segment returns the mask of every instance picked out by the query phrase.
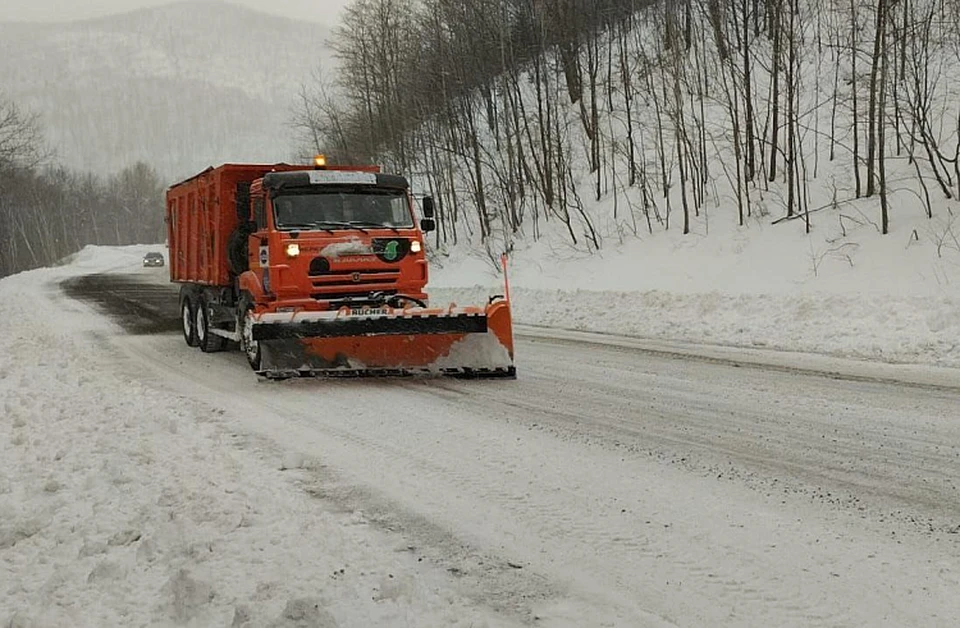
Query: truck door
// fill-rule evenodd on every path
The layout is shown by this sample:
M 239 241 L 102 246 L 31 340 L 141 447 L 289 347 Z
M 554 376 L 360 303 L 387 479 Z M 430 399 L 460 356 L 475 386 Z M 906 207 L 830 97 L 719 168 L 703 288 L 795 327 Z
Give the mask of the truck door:
M 251 200 L 254 221 L 256 225 L 256 231 L 250 236 L 248 249 L 250 258 L 249 263 L 250 268 L 258 277 L 265 292 L 271 292 L 269 271 L 270 263 L 269 240 L 267 235 L 268 227 L 265 197 L 262 192 L 252 195 Z

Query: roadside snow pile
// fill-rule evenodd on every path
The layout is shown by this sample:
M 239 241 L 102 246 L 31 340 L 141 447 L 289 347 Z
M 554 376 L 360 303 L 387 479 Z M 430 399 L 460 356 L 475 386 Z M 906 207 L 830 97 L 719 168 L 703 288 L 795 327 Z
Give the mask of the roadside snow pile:
M 851 234 L 839 250 L 832 230 L 806 235 L 797 228 L 754 224 L 745 229 L 714 224 L 710 235 L 662 233 L 595 256 L 565 256 L 541 243 L 516 252 L 510 267 L 516 323 L 669 340 L 819 353 L 855 358 L 960 367 L 960 252 L 938 246 L 927 220 L 904 221 L 892 235 L 884 236 L 865 230 Z M 460 253 L 432 275 L 429 291 L 433 305 L 483 303 L 490 294 L 503 293 L 502 280 L 493 275 L 490 263 Z
M 772 295 L 676 294 L 659 291 L 633 292 L 540 290 L 520 288 L 512 291 L 515 322 L 522 324 L 697 343 L 766 348 L 896 362 L 927 364 L 960 368 L 960 300 L 947 298 L 935 299 L 926 298 L 846 297 L 835 295 L 799 295 L 790 297 Z M 435 305 L 449 300 L 459 303 L 482 302 L 491 291 L 483 286 L 469 289 L 436 289 L 430 294 Z
M 489 626 L 507 623 L 461 597 L 447 573 L 399 549 L 403 540 L 368 525 L 361 513 L 341 514 L 303 489 L 318 482 L 322 472 L 317 463 L 305 459 L 292 468 L 267 446 L 229 431 L 230 414 L 219 408 L 174 395 L 137 374 L 138 364 L 111 349 L 112 328 L 83 306 L 58 295 L 49 283 L 64 275 L 119 266 L 137 267 L 139 251 L 84 251 L 71 266 L 35 271 L 0 280 L 0 438 L 0 626 L 99 626 L 170 625 L 203 626 Z M 383 583 L 407 582 L 401 591 Z

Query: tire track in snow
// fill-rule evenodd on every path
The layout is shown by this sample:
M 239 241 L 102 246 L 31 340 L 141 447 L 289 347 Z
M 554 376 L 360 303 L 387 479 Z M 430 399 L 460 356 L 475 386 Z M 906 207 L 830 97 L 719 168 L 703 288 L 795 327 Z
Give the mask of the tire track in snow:
M 292 452 L 311 459 L 323 471 L 299 480 L 304 491 L 314 497 L 327 500 L 350 512 L 361 511 L 367 519 L 387 530 L 401 533 L 431 560 L 471 585 L 464 587 L 464 594 L 480 603 L 527 620 L 535 618 L 530 604 L 555 597 L 558 593 L 556 585 L 532 570 L 518 570 L 509 566 L 509 559 L 472 544 L 469 539 L 420 514 L 416 510 L 330 466 L 328 459 L 318 453 L 319 443 L 334 440 L 347 445 L 351 452 L 361 452 L 372 466 L 391 469 L 394 475 L 409 477 L 437 477 L 447 475 L 447 469 L 399 448 L 317 421 L 313 402 L 291 405 L 273 400 L 274 390 L 238 396 L 234 381 L 208 380 L 202 383 L 179 363 L 167 360 L 156 338 L 141 338 L 132 343 L 123 341 L 113 344 L 119 360 L 156 369 L 178 393 L 189 397 L 198 395 L 244 419 L 245 434 L 254 440 L 258 449 L 271 452 L 281 460 Z M 249 416 L 272 416 L 283 419 L 282 435 Z M 246 365 L 237 360 L 237 368 L 230 371 L 233 376 L 247 375 Z M 266 384 L 267 389 L 286 388 L 291 386 Z M 352 386 L 355 382 L 333 383 L 339 387 Z
M 737 544 L 696 543 L 689 548 L 672 541 L 658 548 L 663 539 L 659 534 L 639 543 L 636 539 L 636 522 L 614 523 L 609 516 L 597 516 L 581 484 L 540 480 L 542 486 L 532 485 L 520 494 L 514 487 L 518 456 L 503 454 L 503 441 L 496 438 L 474 444 L 487 458 L 481 466 L 461 455 L 442 465 L 414 451 L 335 426 L 304 410 L 304 401 L 290 391 L 312 397 L 318 388 L 293 386 L 280 391 L 268 390 L 271 400 L 246 397 L 243 403 L 249 409 L 252 402 L 283 417 L 285 435 L 279 442 L 312 452 L 320 434 L 353 444 L 358 455 L 366 455 L 370 464 L 389 470 L 390 475 L 405 478 L 417 477 L 417 482 L 446 492 L 454 488 L 482 507 L 485 515 L 503 529 L 497 532 L 517 537 L 514 547 L 532 547 L 526 558 L 536 571 L 559 576 L 559 582 L 574 583 L 574 593 L 608 601 L 603 604 L 615 604 L 623 622 L 623 615 L 648 622 L 654 621 L 649 608 L 637 608 L 637 600 L 677 597 L 675 604 L 686 595 L 666 589 L 671 582 L 712 600 L 720 607 L 739 608 L 743 617 L 772 617 L 781 625 L 808 625 L 812 620 L 824 625 L 848 625 L 856 620 L 841 611 L 846 606 L 828 590 L 787 586 L 769 578 L 770 559 L 761 552 L 752 555 Z M 403 513 L 405 506 L 391 502 L 399 496 L 396 492 L 384 496 L 379 485 L 367 490 L 374 501 L 360 501 L 364 507 Z M 666 586 L 640 579 L 642 586 L 636 585 L 637 575 L 647 570 L 669 575 Z M 557 552 L 551 547 L 568 545 L 574 548 L 544 561 L 537 560 L 537 552 Z M 323 394 L 368 388 L 363 385 L 322 386 Z M 423 510 L 422 494 L 406 495 L 407 507 Z M 405 531 L 430 543 L 436 543 L 414 525 Z M 571 569 L 581 573 L 589 583 L 570 576 Z M 469 529 L 458 533 L 469 538 L 477 531 Z M 667 613 L 659 613 L 662 622 L 672 623 Z M 500 469 L 503 476 L 492 477 L 490 469 Z M 684 532 L 684 538 L 697 535 L 695 530 Z M 291 430 L 291 420 L 296 420 L 300 429 Z M 230 393 L 229 384 L 217 393 Z M 390 394 L 393 404 L 403 401 Z M 410 398 L 419 397 L 419 392 L 411 391 Z M 372 388 L 397 388 L 377 385 Z
M 954 498 L 960 482 L 960 439 L 949 409 L 956 402 L 950 394 L 939 390 L 919 393 L 909 387 L 903 400 L 885 386 L 858 383 L 851 396 L 850 384 L 821 379 L 803 380 L 800 389 L 816 386 L 823 392 L 819 399 L 805 399 L 794 392 L 769 389 L 758 379 L 722 378 L 719 384 L 704 382 L 701 390 L 690 389 L 689 379 L 672 372 L 639 374 L 630 380 L 610 380 L 609 370 L 595 362 L 577 367 L 585 383 L 573 383 L 554 389 L 556 352 L 549 351 L 538 360 L 525 366 L 530 387 L 521 395 L 489 394 L 488 389 L 474 389 L 484 403 L 506 408 L 522 423 L 615 450 L 644 453 L 704 474 L 732 476 L 764 492 L 789 490 L 862 513 L 869 508 L 873 518 L 896 519 L 928 531 L 954 532 L 960 522 L 960 504 Z M 443 385 L 443 390 L 461 390 L 459 381 Z M 918 415 L 912 422 L 902 419 L 908 412 Z

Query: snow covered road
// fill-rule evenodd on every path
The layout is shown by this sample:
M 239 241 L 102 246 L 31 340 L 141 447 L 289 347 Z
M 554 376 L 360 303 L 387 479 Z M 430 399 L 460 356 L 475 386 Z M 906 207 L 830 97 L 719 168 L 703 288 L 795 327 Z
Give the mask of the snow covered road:
M 960 609 L 960 387 L 952 371 L 905 372 L 911 383 L 896 383 L 896 369 L 846 378 L 816 374 L 815 370 L 844 371 L 843 362 L 791 371 L 789 356 L 762 357 L 732 350 L 701 360 L 609 338 L 526 330 L 518 342 L 518 381 L 395 380 L 257 382 L 239 353 L 207 355 L 187 348 L 166 323 L 169 290 L 146 275 L 95 285 L 102 305 L 81 304 L 15 277 L 3 284 L 5 298 L 18 290 L 45 300 L 30 320 L 2 333 L 24 370 L 6 364 L 0 378 L 8 414 L 2 424 L 4 463 L 0 480 L 0 623 L 17 613 L 42 625 L 158 625 L 296 625 L 298 613 L 313 625 L 776 626 L 953 626 Z M 103 420 L 119 432 L 103 431 L 69 413 L 71 394 L 107 405 Z M 52 369 L 61 384 L 35 403 L 17 391 Z M 64 320 L 72 341 L 61 348 L 52 329 L 46 346 L 22 335 Z M 85 361 L 110 373 L 81 374 L 61 366 Z M 57 475 L 55 460 L 72 460 L 71 473 Z M 86 511 L 70 491 L 102 505 Z M 121 413 L 111 425 L 112 405 L 140 411 Z M 95 590 L 95 603 L 69 598 Z M 95 315 L 108 310 L 121 326 Z

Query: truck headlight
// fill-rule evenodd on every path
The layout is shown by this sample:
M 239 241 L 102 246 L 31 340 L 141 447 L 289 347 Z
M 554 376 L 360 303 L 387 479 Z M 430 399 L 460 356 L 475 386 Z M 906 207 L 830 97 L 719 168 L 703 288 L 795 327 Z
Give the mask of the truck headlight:
M 299 256 L 300 252 L 299 244 L 295 243 L 289 243 L 286 248 L 286 252 L 287 256 L 293 258 Z
M 417 253 L 421 252 L 422 248 L 421 242 L 417 240 L 413 240 L 411 243 L 410 248 L 411 252 L 416 253 Z

